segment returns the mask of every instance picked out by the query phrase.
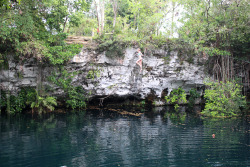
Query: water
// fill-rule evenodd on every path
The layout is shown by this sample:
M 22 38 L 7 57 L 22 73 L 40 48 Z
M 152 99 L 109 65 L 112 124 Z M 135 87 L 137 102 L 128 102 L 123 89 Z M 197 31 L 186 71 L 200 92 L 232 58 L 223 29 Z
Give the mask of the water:
M 117 166 L 136 167 L 162 167 L 189 167 L 202 166 L 211 167 L 250 166 L 250 136 L 249 119 L 235 118 L 237 119 L 202 119 L 196 116 L 189 115 L 185 114 L 177 115 L 169 113 L 165 114 L 162 110 L 143 114 L 141 117 L 122 115 L 112 112 L 92 112 L 76 114 L 57 114 L 45 116 L 42 118 L 26 115 L 18 116 L 14 118 L 0 117 L 0 167 L 60 167 L 64 166 L 71 167 L 113 167 Z

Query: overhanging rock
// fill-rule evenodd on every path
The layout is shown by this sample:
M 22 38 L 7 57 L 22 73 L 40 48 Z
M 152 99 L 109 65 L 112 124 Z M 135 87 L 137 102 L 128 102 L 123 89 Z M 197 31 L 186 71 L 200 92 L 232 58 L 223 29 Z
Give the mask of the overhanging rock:
M 72 61 L 67 67 L 72 71 L 78 71 L 79 73 L 74 79 L 73 85 L 81 85 L 89 94 L 89 98 L 97 97 L 116 96 L 120 97 L 135 96 L 144 99 L 151 95 L 153 93 L 156 98 L 161 99 L 163 94 L 169 93 L 176 88 L 181 87 L 187 92 L 192 88 L 199 88 L 203 86 L 203 81 L 205 77 L 203 66 L 199 65 L 198 60 L 195 60 L 191 63 L 179 60 L 177 51 L 168 52 L 160 49 L 159 51 L 154 54 L 143 56 L 143 69 L 140 73 L 140 69 L 136 62 L 138 58 L 136 54 L 136 48 L 126 48 L 123 57 L 118 57 L 115 55 L 107 55 L 105 52 L 99 53 L 84 48 L 79 54 L 74 57 Z M 168 56 L 168 61 L 165 60 L 166 56 Z M 162 55 L 159 56 L 158 52 Z
M 105 99 L 109 98 L 115 100 L 116 97 L 119 101 L 133 97 L 140 100 L 141 99 L 156 100 L 164 102 L 164 97 L 176 88 L 181 87 L 187 92 L 192 88 L 199 88 L 203 86 L 203 81 L 205 77 L 204 68 L 198 60 L 199 59 L 194 58 L 192 63 L 180 60 L 177 51 L 169 52 L 161 49 L 157 50 L 150 54 L 145 54 L 143 57 L 143 69 L 140 73 L 140 67 L 135 63 L 138 59 L 136 52 L 137 48 L 126 48 L 123 55 L 108 55 L 108 52 L 97 52 L 96 50 L 92 49 L 83 48 L 79 54 L 74 56 L 74 57 L 65 67 L 70 72 L 75 72 L 77 73 L 73 79 L 72 85 L 76 86 L 80 86 L 86 90 L 86 95 L 90 99 Z M 13 60 L 9 62 L 9 70 L 2 70 L 0 76 L 1 88 L 5 90 L 9 90 L 15 94 L 22 87 L 36 87 L 38 74 L 38 68 L 35 60 L 30 59 L 23 64 L 15 64 Z M 43 85 L 49 84 L 53 87 L 54 95 L 63 97 L 64 93 L 61 89 L 46 81 L 46 78 L 50 75 L 54 68 L 46 66 L 43 70 Z M 17 76 L 21 73 L 21 77 Z

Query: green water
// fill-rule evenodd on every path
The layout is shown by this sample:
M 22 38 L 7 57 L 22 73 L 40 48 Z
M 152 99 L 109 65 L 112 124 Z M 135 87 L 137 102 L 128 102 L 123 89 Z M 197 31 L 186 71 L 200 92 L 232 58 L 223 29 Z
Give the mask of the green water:
M 105 111 L 99 112 L 95 111 L 78 114 L 53 114 L 41 117 L 26 115 L 12 117 L 0 116 L 0 167 L 59 167 L 63 166 L 72 167 L 113 167 L 117 166 L 136 167 L 142 167 L 146 166 L 153 167 L 161 166 L 172 167 L 180 167 L 221 166 L 226 167 L 241 166 L 243 167 L 250 166 L 250 131 L 248 118 L 226 119 L 202 119 L 199 117 L 188 114 L 177 115 L 165 112 L 164 108 L 153 111 L 148 111 L 140 117 L 122 115 L 112 112 Z

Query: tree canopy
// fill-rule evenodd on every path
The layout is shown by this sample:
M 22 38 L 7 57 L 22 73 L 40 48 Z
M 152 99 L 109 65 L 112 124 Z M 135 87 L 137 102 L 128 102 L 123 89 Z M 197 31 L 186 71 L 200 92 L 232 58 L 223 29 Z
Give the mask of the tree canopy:
M 76 48 L 79 48 L 79 46 L 67 46 L 64 41 L 67 36 L 67 34 L 63 32 L 65 23 L 67 21 L 67 17 L 72 17 L 76 13 L 70 12 L 68 8 L 63 5 L 68 3 L 65 1 L 44 1 L 23 0 L 18 3 L 16 2 L 11 2 L 9 7 L 5 5 L 1 6 L 0 21 L 1 19 L 0 34 L 0 52 L 3 58 L 5 53 L 14 53 L 20 60 L 24 60 L 28 58 L 34 57 L 41 62 L 48 62 L 54 64 L 62 64 L 67 58 L 71 56 L 77 52 Z M 84 6 L 86 4 L 80 3 Z M 76 24 L 71 22 L 70 22 L 70 24 Z

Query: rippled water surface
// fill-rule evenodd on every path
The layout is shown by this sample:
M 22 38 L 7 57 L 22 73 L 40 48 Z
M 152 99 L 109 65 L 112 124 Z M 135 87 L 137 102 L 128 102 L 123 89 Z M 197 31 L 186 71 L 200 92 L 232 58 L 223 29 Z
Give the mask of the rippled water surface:
M 164 109 L 145 113 L 141 117 L 121 115 L 110 112 L 90 112 L 78 114 L 67 114 L 43 116 L 43 118 L 33 117 L 30 115 L 24 115 L 13 118 L 2 116 L 0 119 L 0 166 L 3 167 L 59 167 L 64 166 L 71 167 L 125 166 L 129 167 L 160 166 L 179 167 L 210 166 L 223 166 L 227 167 L 234 166 L 250 167 L 250 141 L 249 120 L 245 118 L 227 119 L 203 119 L 190 115 L 185 114 L 177 115 L 169 113 L 164 113 Z

